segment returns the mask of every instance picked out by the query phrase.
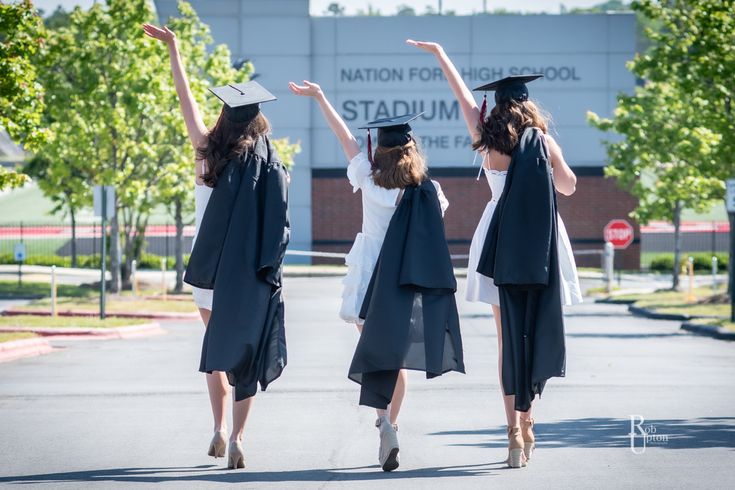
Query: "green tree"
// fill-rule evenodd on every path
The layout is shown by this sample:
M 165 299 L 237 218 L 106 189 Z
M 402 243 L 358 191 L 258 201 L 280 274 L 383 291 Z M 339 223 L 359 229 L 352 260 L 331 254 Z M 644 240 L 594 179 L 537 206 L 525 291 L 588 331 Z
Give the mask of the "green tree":
M 683 209 L 707 210 L 722 193 L 723 182 L 708 173 L 722 137 L 707 128 L 694 126 L 699 107 L 691 104 L 673 85 L 662 83 L 649 83 L 642 87 L 637 88 L 634 95 L 619 95 L 613 119 L 602 119 L 592 112 L 588 114 L 589 121 L 600 130 L 620 135 L 624 138 L 605 142 L 609 164 L 605 169 L 605 176 L 615 178 L 620 186 L 639 199 L 631 216 L 643 225 L 654 218 L 673 222 L 675 230 L 674 265 L 672 273 L 672 289 L 678 289 L 681 258 L 681 213 Z
M 16 3 L 0 3 L 0 130 L 4 129 L 14 141 L 21 143 L 27 149 L 33 149 L 44 140 L 46 134 L 41 127 L 41 116 L 43 109 L 43 88 L 37 79 L 37 71 L 32 60 L 42 48 L 44 43 L 45 32 L 40 18 L 29 0 Z M 28 180 L 25 175 L 12 170 L 0 168 L 0 190 L 20 186 Z
M 57 29 L 49 37 L 47 54 L 40 60 L 48 106 L 45 116 L 53 137 L 40 151 L 56 165 L 68 165 L 72 168 L 84 170 L 84 177 L 89 185 L 112 185 L 116 186 L 115 207 L 110 223 L 110 257 L 113 291 L 120 290 L 120 276 L 128 284 L 131 260 L 141 251 L 143 233 L 152 208 L 164 161 L 156 149 L 165 130 L 160 115 L 171 111 L 170 107 L 163 106 L 165 81 L 159 68 L 162 63 L 160 52 L 143 39 L 140 33 L 141 23 L 154 20 L 154 13 L 146 0 L 108 0 L 105 5 L 97 3 L 86 12 L 78 8 L 71 12 L 68 26 Z M 121 269 L 123 249 L 125 261 Z
M 650 28 L 645 31 L 652 44 L 648 51 L 636 57 L 632 65 L 632 70 L 638 77 L 657 82 L 675 83 L 686 100 L 699 107 L 696 126 L 704 126 L 722 137 L 715 156 L 716 163 L 707 171 L 723 179 L 735 176 L 735 119 L 732 106 L 735 89 L 735 0 L 643 0 L 632 2 L 632 8 L 656 23 L 657 29 Z
M 401 16 L 415 16 L 416 12 L 414 8 L 408 5 L 404 4 L 401 4 L 396 7 L 396 15 Z
M 37 80 L 38 72 L 32 61 L 44 44 L 45 32 L 42 21 L 29 0 L 24 0 L 18 3 L 0 3 L 0 124 L 14 141 L 21 143 L 28 149 L 33 149 L 44 139 L 45 133 L 41 127 L 41 116 L 44 108 L 43 97 L 44 93 L 42 85 Z
M 346 10 L 344 6 L 337 2 L 333 2 L 328 5 L 328 6 L 325 12 L 334 16 L 341 16 L 345 15 L 345 10 Z

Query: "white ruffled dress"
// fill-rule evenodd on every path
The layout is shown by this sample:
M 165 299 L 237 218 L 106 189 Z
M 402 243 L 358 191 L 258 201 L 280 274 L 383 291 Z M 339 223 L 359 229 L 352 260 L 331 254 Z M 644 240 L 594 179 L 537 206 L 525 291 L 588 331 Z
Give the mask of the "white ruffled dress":
M 371 166 L 365 153 L 360 152 L 351 160 L 347 169 L 347 175 L 354 192 L 362 190 L 362 231 L 357 234 L 353 245 L 345 259 L 348 271 L 342 282 L 343 286 L 342 302 L 339 315 L 346 323 L 362 324 L 359 314 L 365 294 L 381 249 L 388 226 L 395 210 L 401 189 L 387 189 L 377 186 L 373 181 L 371 174 Z M 437 190 L 443 214 L 449 204 L 438 182 L 432 181 Z
M 505 186 L 507 171 L 500 171 L 483 169 L 492 193 L 491 199 L 487 204 L 475 232 L 471 243 L 468 262 L 466 300 L 473 302 L 482 302 L 494 305 L 499 305 L 499 291 L 493 280 L 477 272 L 477 268 L 491 220 L 497 204 Z M 562 219 L 558 215 L 558 226 L 557 245 L 561 283 L 562 305 L 577 305 L 583 301 L 575 262 L 570 241 Z

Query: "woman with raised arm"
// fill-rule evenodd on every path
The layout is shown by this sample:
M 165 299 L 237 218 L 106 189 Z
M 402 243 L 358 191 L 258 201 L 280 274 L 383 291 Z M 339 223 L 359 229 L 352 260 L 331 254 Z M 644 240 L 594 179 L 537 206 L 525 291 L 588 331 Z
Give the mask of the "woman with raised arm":
M 215 458 L 224 456 L 228 438 L 225 413 L 230 392 L 233 396 L 233 427 L 229 437 L 228 468 L 244 468 L 244 457 L 242 442 L 246 420 L 259 382 L 262 388 L 279 376 L 286 362 L 285 342 L 281 293 L 281 266 L 289 235 L 287 208 L 287 173 L 269 141 L 270 125 L 260 109 L 260 103 L 276 99 L 256 82 L 238 83 L 209 90 L 225 103 L 216 123 L 210 130 L 205 125 L 188 83 L 174 31 L 144 23 L 144 34 L 167 44 L 174 82 L 190 141 L 195 152 L 195 233 L 192 252 L 184 280 L 192 286 L 194 299 L 206 328 L 199 371 L 205 372 L 214 422 L 214 433 L 207 453 Z
M 564 374 L 563 326 L 561 316 L 561 303 L 569 305 L 581 302 L 581 294 L 570 243 L 562 221 L 548 217 L 557 215 L 555 191 L 568 196 L 575 192 L 576 177 L 566 162 L 558 144 L 547 132 L 547 120 L 534 102 L 529 99 L 525 83 L 539 77 L 511 77 L 483 86 L 481 90 L 495 90 L 495 105 L 486 118 L 486 101 L 480 108 L 452 62 L 438 43 L 407 40 L 407 44 L 425 50 L 435 56 L 458 102 L 475 150 L 482 155 L 482 169 L 491 190 L 491 199 L 487 204 L 472 239 L 468 263 L 466 300 L 489 303 L 492 307 L 497 333 L 499 357 L 498 366 L 508 427 L 509 449 L 507 464 L 512 467 L 525 466 L 535 446 L 531 403 L 536 394 L 540 395 L 547 378 Z M 554 269 L 559 273 L 548 273 L 543 287 L 552 291 L 543 298 L 548 302 L 530 303 L 528 297 L 507 299 L 513 281 L 503 277 L 498 261 L 505 260 L 507 266 L 513 261 L 508 256 L 518 260 L 530 275 Z M 543 250 L 510 241 L 514 234 L 501 227 L 496 209 L 502 209 L 503 225 L 525 232 L 531 228 L 548 234 L 546 257 Z M 519 353 L 516 349 L 536 333 L 537 342 L 543 337 L 532 328 L 536 320 L 554 333 L 553 344 L 533 350 L 534 345 Z M 531 155 L 535 162 L 548 162 L 546 172 L 539 172 L 540 184 L 531 191 L 529 173 L 523 165 Z M 521 304 L 542 304 L 533 320 L 527 318 L 525 327 L 517 322 L 524 317 L 516 311 Z M 503 251 L 516 246 L 504 256 L 498 246 L 498 234 L 502 232 L 507 240 L 502 243 Z M 526 210 L 539 221 L 530 223 L 518 218 Z M 515 192 L 507 200 L 502 197 L 512 189 L 506 189 L 506 182 L 511 182 Z M 548 199 L 537 206 L 535 201 L 542 195 Z M 539 210 L 552 208 L 553 212 L 542 215 Z M 518 195 L 524 196 L 525 200 L 513 199 Z M 540 265 L 532 271 L 531 263 Z M 516 178 L 506 177 L 513 172 Z
M 456 289 L 442 218 L 448 203 L 438 183 L 428 179 L 425 161 L 409 123 L 421 115 L 416 113 L 369 122 L 363 129 L 377 128 L 377 146 L 373 155 L 370 135 L 367 154 L 360 151 L 357 141 L 317 84 L 305 80 L 301 86 L 291 82 L 289 86 L 293 94 L 315 98 L 327 122 L 339 141 L 349 162 L 346 173 L 354 192 L 362 191 L 362 228 L 345 260 L 348 267 L 339 315 L 346 323 L 354 323 L 361 335 L 349 371 L 349 378 L 361 385 L 360 404 L 376 408 L 378 416 L 376 423 L 380 435 L 379 462 L 383 471 L 391 471 L 399 467 L 397 429 L 398 417 L 406 391 L 406 369 L 423 370 L 429 378 L 450 370 L 464 372 L 460 334 L 454 293 Z M 420 295 L 431 291 L 434 295 L 422 303 Z M 413 229 L 421 229 L 423 233 L 419 236 Z

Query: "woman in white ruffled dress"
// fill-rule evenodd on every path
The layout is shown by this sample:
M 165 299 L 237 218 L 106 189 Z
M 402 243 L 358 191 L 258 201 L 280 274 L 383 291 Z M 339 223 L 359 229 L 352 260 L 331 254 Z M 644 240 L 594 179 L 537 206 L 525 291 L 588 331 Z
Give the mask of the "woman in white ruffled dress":
M 466 300 L 474 302 L 483 302 L 491 305 L 496 325 L 499 351 L 498 368 L 499 376 L 502 370 L 502 335 L 498 288 L 494 285 L 493 280 L 476 272 L 478 263 L 495 208 L 502 193 L 511 159 L 511 144 L 506 144 L 507 148 L 488 147 L 480 130 L 494 117 L 498 128 L 513 126 L 516 140 L 523 132 L 523 125 L 539 127 L 543 132 L 550 155 L 554 182 L 556 191 L 564 195 L 571 195 L 576 190 L 576 177 L 564 159 L 561 149 L 554 139 L 547 134 L 546 119 L 534 103 L 528 99 L 527 89 L 514 103 L 504 105 L 503 109 L 496 107 L 486 120 L 472 94 L 454 65 L 438 43 L 407 40 L 408 44 L 427 51 L 435 56 L 459 104 L 475 149 L 479 150 L 482 157 L 482 168 L 491 191 L 491 198 L 485 208 L 471 242 L 468 264 Z M 526 412 L 515 411 L 514 396 L 503 394 L 504 403 L 508 427 L 509 450 L 508 465 L 514 467 L 525 466 L 535 446 L 531 408 Z M 576 267 L 569 239 L 560 216 L 558 222 L 558 249 L 562 296 L 562 304 L 569 305 L 580 303 L 582 299 Z M 502 140 L 513 141 L 506 129 Z M 524 449 L 520 458 L 511 455 L 517 455 L 520 448 Z
M 382 147 L 379 140 L 373 160 L 379 168 L 379 160 L 389 167 L 385 175 L 380 177 L 381 170 L 374 171 L 367 155 L 361 151 L 356 139 L 327 99 L 318 84 L 304 81 L 302 86 L 290 82 L 290 88 L 295 95 L 314 97 L 318 102 L 327 122 L 339 140 L 349 162 L 347 176 L 353 192 L 361 191 L 362 209 L 362 228 L 345 260 L 349 270 L 343 281 L 344 286 L 339 316 L 346 322 L 355 324 L 360 331 L 363 323 L 359 316 L 365 294 L 380 252 L 387 229 L 404 189 L 385 177 L 388 173 L 402 177 L 402 182 L 419 183 L 426 171 L 424 159 L 413 136 L 407 135 L 408 141 L 398 146 Z M 406 391 L 406 371 L 401 369 L 391 402 L 386 410 L 378 410 L 376 425 L 380 429 L 381 440 L 380 461 L 384 470 L 389 471 L 398 466 L 398 459 L 388 460 L 393 445 L 397 455 L 397 420 Z M 449 205 L 437 181 L 432 181 L 437 191 L 443 214 Z

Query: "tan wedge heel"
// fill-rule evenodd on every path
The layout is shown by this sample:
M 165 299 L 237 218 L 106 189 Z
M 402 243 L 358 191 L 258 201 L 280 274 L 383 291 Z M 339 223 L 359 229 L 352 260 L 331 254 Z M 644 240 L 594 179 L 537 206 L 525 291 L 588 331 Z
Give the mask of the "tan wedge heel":
M 521 431 L 519 427 L 508 427 L 508 436 L 509 444 L 508 449 L 509 453 L 506 462 L 510 468 L 520 468 L 526 466 L 524 451 L 524 443 L 521 435 Z
M 214 434 L 209 446 L 208 455 L 217 458 L 224 457 L 227 444 L 226 432 L 219 431 Z
M 522 431 L 522 435 L 524 443 L 524 454 L 527 461 L 530 461 L 532 454 L 535 449 L 535 436 L 533 431 L 534 421 L 532 418 L 527 420 L 521 420 Z
M 241 442 L 237 441 L 238 442 L 230 442 L 229 446 L 228 463 L 228 469 L 237 469 L 245 467 L 245 463 L 243 447 Z

